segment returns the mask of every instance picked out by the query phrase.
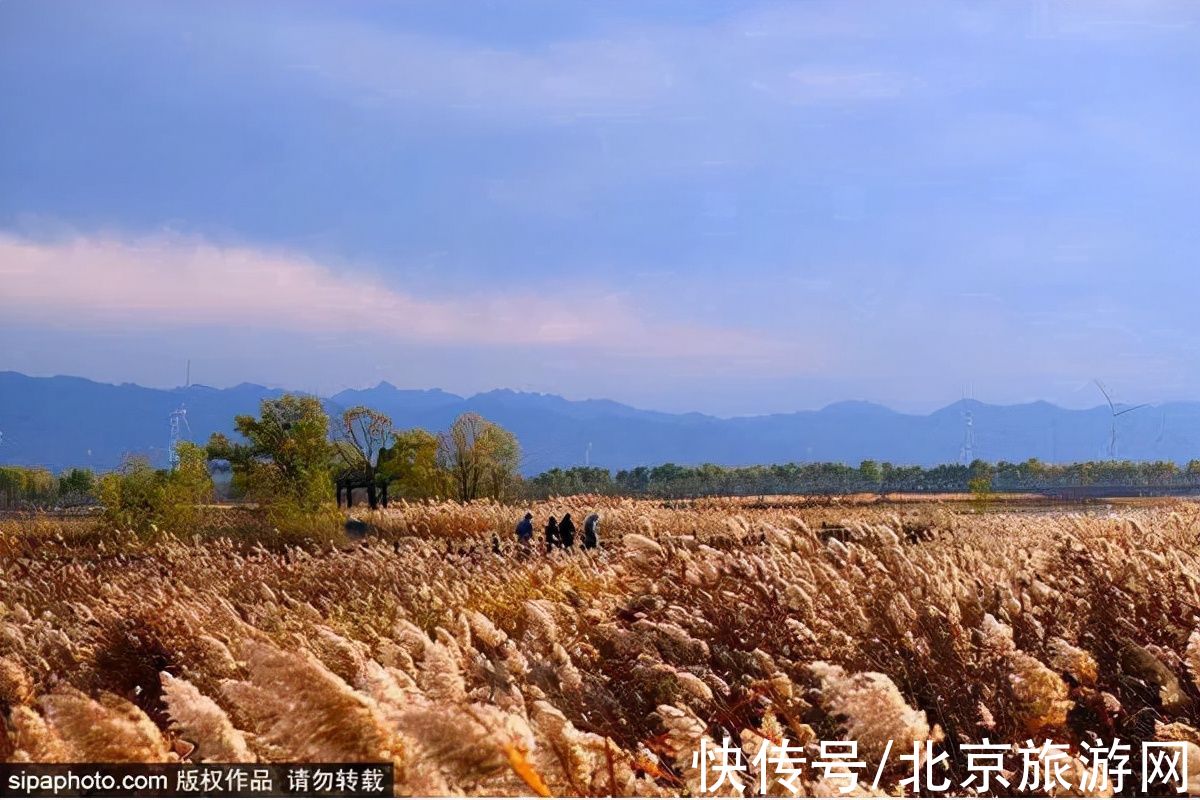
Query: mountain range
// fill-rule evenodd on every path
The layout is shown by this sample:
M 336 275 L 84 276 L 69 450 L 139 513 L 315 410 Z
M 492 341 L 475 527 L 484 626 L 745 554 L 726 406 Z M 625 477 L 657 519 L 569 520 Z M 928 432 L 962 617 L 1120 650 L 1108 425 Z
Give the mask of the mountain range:
M 727 418 L 694 413 L 677 414 L 643 410 L 609 400 L 568 400 L 558 396 L 501 389 L 464 397 L 440 390 L 401 389 L 385 382 L 368 389 L 346 390 L 323 400 L 331 415 L 360 403 L 387 413 L 398 428 L 446 429 L 457 415 L 471 410 L 514 431 L 522 446 L 524 473 L 587 464 L 615 469 L 664 463 L 739 465 L 830 460 L 854 465 L 865 459 L 927 466 L 958 461 L 968 438 L 973 439 L 972 456 L 991 461 L 1023 461 L 1033 456 L 1052 463 L 1108 458 L 1114 418 L 1108 406 L 1074 411 L 1043 402 L 999 406 L 965 399 L 928 414 L 902 413 L 868 402 L 839 402 L 815 411 Z M 71 466 L 111 469 L 127 454 L 142 454 L 161 466 L 166 464 L 171 411 L 186 408 L 185 438 L 203 443 L 213 431 L 232 434 L 234 415 L 255 413 L 261 399 L 282 395 L 286 390 L 244 383 L 224 390 L 200 385 L 168 389 L 100 383 L 77 377 L 33 377 L 14 372 L 0 372 L 0 463 L 42 465 L 57 471 Z M 1116 417 L 1116 455 L 1122 459 L 1187 461 L 1200 456 L 1200 403 L 1182 402 L 1143 407 Z

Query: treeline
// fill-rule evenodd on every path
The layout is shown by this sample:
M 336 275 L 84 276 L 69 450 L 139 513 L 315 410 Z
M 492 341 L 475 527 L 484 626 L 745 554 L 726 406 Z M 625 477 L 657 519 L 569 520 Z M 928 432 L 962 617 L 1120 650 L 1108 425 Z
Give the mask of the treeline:
M 46 468 L 17 466 L 0 466 L 0 508 L 7 509 L 56 507 L 63 508 L 96 504 L 97 477 L 91 470 L 75 468 L 64 471 L 56 475 Z
M 521 494 L 520 447 L 512 433 L 474 413 L 463 414 L 445 431 L 435 433 L 419 429 L 397 430 L 386 415 L 364 406 L 351 408 L 331 420 L 318 399 L 298 394 L 261 401 L 258 415 L 241 415 L 234 419 L 235 437 L 215 433 L 204 446 L 182 441 L 177 449 L 174 469 L 155 469 L 144 456 L 128 456 L 118 469 L 98 476 L 87 470 L 73 469 L 58 475 L 37 467 L 0 467 L 0 508 L 46 508 L 99 503 L 114 523 L 127 528 L 182 527 L 188 522 L 187 510 L 217 500 L 244 500 L 264 508 L 273 523 L 295 527 L 300 520 L 319 520 L 335 507 L 337 487 L 345 487 L 347 500 L 374 505 L 389 498 L 474 500 L 479 498 L 514 499 Z
M 236 438 L 215 433 L 204 446 L 181 443 L 174 470 L 153 469 L 145 458 L 128 458 L 117 471 L 98 476 L 85 469 L 72 469 L 57 475 L 36 467 L 0 467 L 0 508 L 59 507 L 100 503 L 118 525 L 182 525 L 188 521 L 188 509 L 216 499 L 246 500 L 265 508 L 276 525 L 293 525 L 297 519 L 318 518 L 344 499 L 353 504 L 386 505 L 389 499 L 519 500 L 586 493 L 671 498 L 805 494 L 1038 491 L 1085 486 L 1147 486 L 1183 489 L 1200 488 L 1200 459 L 1181 467 L 1172 462 L 1101 461 L 1056 465 L 1039 461 L 957 464 L 923 467 L 864 461 L 856 467 L 837 463 L 794 463 L 743 467 L 663 465 L 613 471 L 598 467 L 555 468 L 524 480 L 520 474 L 521 448 L 514 434 L 474 413 L 462 414 L 445 432 L 395 428 L 388 416 L 364 406 L 352 407 L 331 420 L 318 398 L 286 395 L 261 402 L 258 414 L 235 417 Z
M 1038 491 L 1072 487 L 1095 486 L 1200 488 L 1200 460 L 1193 460 L 1183 469 L 1173 462 L 1099 461 L 1057 465 L 1033 459 L 1020 463 L 1002 462 L 991 464 L 978 459 L 969 465 L 899 466 L 886 462 L 864 461 L 857 468 L 839 463 L 796 463 L 743 467 L 727 467 L 711 464 L 692 466 L 669 464 L 611 472 L 599 467 L 554 468 L 526 481 L 525 494 L 535 498 L 582 493 L 678 498 L 710 496 L 756 496 L 797 494 L 898 493 L 990 491 L 1005 492 Z

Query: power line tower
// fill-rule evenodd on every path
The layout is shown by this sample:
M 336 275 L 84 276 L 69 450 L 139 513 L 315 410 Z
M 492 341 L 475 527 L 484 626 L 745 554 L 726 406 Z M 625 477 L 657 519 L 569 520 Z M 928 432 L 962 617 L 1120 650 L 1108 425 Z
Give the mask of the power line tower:
M 962 444 L 960 450 L 959 461 L 963 464 L 970 465 L 975 459 L 975 437 L 973 415 L 972 410 L 966 407 L 966 399 L 962 401 L 963 409 L 962 413 L 964 425 L 964 431 Z
M 178 452 L 178 445 L 182 438 L 182 429 L 186 428 L 189 436 L 191 432 L 187 419 L 186 403 L 181 402 L 178 408 L 169 414 L 170 434 L 168 448 L 169 467 L 172 472 L 176 470 L 179 465 L 180 460 Z M 186 366 L 185 389 L 190 387 L 190 377 L 191 359 L 187 359 Z
M 179 464 L 178 445 L 182 437 L 182 428 L 186 428 L 190 435 L 190 426 L 187 422 L 185 405 L 181 403 L 180 407 L 169 414 L 170 432 L 168 451 L 170 471 L 175 471 Z
M 969 464 L 975 460 L 975 443 L 973 415 L 970 410 L 963 411 L 964 425 L 964 436 L 959 457 L 960 463 Z

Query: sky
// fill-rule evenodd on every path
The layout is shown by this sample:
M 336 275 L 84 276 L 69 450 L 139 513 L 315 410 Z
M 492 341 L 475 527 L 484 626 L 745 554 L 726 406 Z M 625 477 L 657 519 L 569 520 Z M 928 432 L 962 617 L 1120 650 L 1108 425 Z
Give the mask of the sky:
M 929 411 L 968 396 L 999 404 L 1042 399 L 1076 408 L 1100 404 L 1097 377 L 1124 403 L 1200 399 L 1196 208 L 1200 207 L 1200 3 L 1149 0 L 678 2 L 156 2 L 0 0 L 0 368 L 169 387 L 191 380 L 221 387 L 247 381 L 323 393 L 380 382 L 469 393 L 501 387 L 724 415 L 788 412 L 858 398 L 909 411 Z

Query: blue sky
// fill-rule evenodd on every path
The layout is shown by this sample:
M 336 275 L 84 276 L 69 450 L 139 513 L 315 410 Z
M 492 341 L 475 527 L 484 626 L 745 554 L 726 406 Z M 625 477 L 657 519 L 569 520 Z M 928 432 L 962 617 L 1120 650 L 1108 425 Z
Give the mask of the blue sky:
M 500 386 L 722 414 L 781 412 L 857 398 L 923 411 L 971 394 L 994 403 L 1046 399 L 1074 407 L 1098 403 L 1097 376 L 1124 402 L 1200 398 L 1193 280 L 1200 200 L 1200 89 L 1200 4 L 1152 1 L 687 3 L 304 3 L 6 2 L 0 9 L 0 369 L 175 386 L 189 357 L 195 380 L 222 386 L 246 380 L 326 392 L 378 382 L 471 392 Z

